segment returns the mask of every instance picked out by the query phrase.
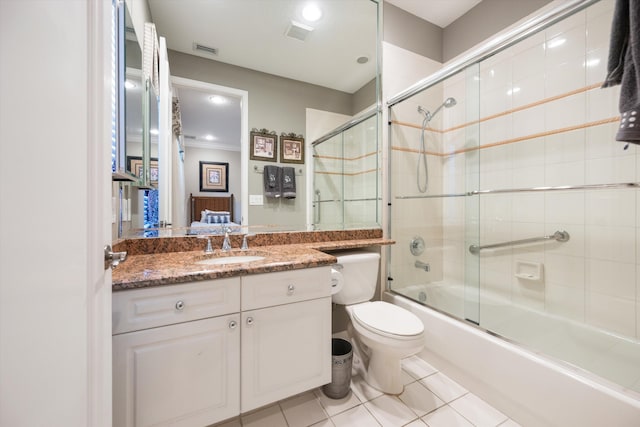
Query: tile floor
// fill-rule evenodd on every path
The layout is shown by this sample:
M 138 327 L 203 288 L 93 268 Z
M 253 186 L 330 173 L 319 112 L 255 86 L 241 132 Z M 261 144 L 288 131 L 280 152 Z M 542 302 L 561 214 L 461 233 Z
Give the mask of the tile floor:
M 367 427 L 399 427 L 403 426 L 412 427 L 518 427 L 518 424 L 416 356 L 403 360 L 403 378 L 405 385 L 404 392 L 398 396 L 386 395 L 370 387 L 358 376 L 352 378 L 351 391 L 347 397 L 337 400 L 327 398 L 319 388 L 281 401 L 234 419 L 216 425 L 216 427 Z

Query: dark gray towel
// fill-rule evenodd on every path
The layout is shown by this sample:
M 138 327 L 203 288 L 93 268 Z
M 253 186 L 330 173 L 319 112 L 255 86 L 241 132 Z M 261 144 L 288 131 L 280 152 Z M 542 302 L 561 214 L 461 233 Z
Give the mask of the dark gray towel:
M 292 199 L 296 198 L 296 189 L 295 172 L 295 168 L 291 167 L 282 167 L 282 193 L 283 197 L 288 199 Z
M 281 197 L 281 185 L 282 177 L 281 179 L 282 172 L 281 168 L 277 166 L 264 166 L 263 173 L 264 193 L 265 197 L 276 198 Z
M 621 84 L 621 92 L 619 102 L 619 110 L 622 116 L 620 127 L 616 136 L 616 140 L 640 144 L 640 0 L 616 0 L 611 33 L 610 48 L 607 67 L 607 75 L 602 87 L 604 88 Z

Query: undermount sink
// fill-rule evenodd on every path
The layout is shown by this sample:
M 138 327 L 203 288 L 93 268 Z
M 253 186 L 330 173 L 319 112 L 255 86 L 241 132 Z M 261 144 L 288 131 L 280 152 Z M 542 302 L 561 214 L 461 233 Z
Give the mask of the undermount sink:
M 219 265 L 240 263 L 244 263 L 262 260 L 266 257 L 261 256 L 249 255 L 245 256 L 234 256 L 211 258 L 207 259 L 196 262 L 196 264 L 207 265 Z

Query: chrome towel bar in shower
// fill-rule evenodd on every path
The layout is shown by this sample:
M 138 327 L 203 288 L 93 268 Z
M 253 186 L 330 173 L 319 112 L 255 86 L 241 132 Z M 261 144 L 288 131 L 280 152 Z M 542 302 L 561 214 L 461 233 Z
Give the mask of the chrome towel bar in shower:
M 477 246 L 479 245 L 469 245 L 469 252 L 475 255 L 478 254 L 480 250 L 497 248 L 501 247 L 518 245 L 532 243 L 549 240 L 554 240 L 560 242 L 567 242 L 570 238 L 569 232 L 563 231 L 556 231 L 554 234 L 545 236 L 511 241 L 487 245 Z

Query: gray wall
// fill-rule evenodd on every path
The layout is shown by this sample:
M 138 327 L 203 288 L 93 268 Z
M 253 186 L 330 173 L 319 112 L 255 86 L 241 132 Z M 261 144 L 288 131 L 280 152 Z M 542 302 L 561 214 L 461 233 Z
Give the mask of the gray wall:
M 306 107 L 343 114 L 352 115 L 353 101 L 351 94 L 251 70 L 175 51 L 169 50 L 169 60 L 172 76 L 182 77 L 248 91 L 249 128 L 266 128 L 280 134 L 293 132 L 304 135 L 306 127 Z M 306 197 L 304 193 L 306 176 L 297 176 L 298 198 L 289 200 L 266 201 L 264 206 L 249 206 L 249 222 L 253 225 L 267 224 L 302 225 L 306 224 Z M 263 194 L 262 187 L 263 174 L 253 172 L 253 166 L 257 164 L 260 169 L 271 162 L 249 161 L 249 194 Z M 185 174 L 189 173 L 185 164 Z M 294 165 L 301 168 L 305 165 Z M 235 195 L 240 196 L 239 191 Z
M 439 62 L 443 62 L 442 57 L 442 29 L 438 26 L 413 15 L 389 3 L 384 2 L 384 11 L 383 40 L 387 42 L 420 55 L 427 57 Z
M 353 115 L 367 108 L 376 103 L 376 80 L 375 78 L 361 88 L 353 94 L 352 101 L 352 115 Z
M 483 0 L 482 2 L 452 23 L 443 30 L 442 62 L 446 62 L 496 33 L 504 29 L 550 2 L 552 0 Z
M 444 63 L 549 3 L 552 0 L 484 0 L 444 29 L 415 16 L 389 3 L 384 3 L 384 25 L 383 40 L 389 43 L 439 62 Z

